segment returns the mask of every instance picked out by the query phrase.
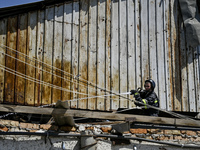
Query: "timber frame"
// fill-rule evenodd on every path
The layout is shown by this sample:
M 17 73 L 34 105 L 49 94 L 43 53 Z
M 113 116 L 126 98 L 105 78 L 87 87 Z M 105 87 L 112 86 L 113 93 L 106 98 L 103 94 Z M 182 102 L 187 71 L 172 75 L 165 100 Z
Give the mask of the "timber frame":
M 85 110 L 74 110 L 70 109 L 50 108 L 42 108 L 27 106 L 12 105 L 0 104 L 0 110 L 3 112 L 8 112 L 23 113 L 34 114 L 53 115 L 67 116 L 78 117 L 93 118 L 104 119 L 122 121 L 131 122 L 150 123 L 162 125 L 184 126 L 193 127 L 200 127 L 200 121 L 191 119 L 179 119 L 175 118 L 159 117 L 146 116 L 127 114 L 111 113 L 105 112 L 101 112 Z

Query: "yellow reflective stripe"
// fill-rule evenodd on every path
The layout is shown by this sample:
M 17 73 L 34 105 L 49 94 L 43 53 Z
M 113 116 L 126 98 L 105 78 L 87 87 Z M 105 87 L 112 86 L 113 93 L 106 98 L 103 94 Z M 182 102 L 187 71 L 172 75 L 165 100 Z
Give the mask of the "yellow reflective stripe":
M 133 95 L 138 95 L 140 93 L 136 93 Z
M 156 99 L 154 103 L 157 103 L 159 101 L 157 100 Z
M 146 101 L 145 99 L 142 99 L 143 103 L 146 104 Z M 145 105 L 144 104 L 145 108 L 146 110 L 147 108 L 147 106 Z

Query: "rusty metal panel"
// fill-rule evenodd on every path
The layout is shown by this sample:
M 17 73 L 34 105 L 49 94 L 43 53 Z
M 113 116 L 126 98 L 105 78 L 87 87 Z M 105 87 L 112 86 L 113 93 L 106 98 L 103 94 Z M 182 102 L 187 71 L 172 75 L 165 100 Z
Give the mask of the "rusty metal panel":
M 127 78 L 128 68 L 127 62 L 128 64 L 127 57 L 127 24 L 127 1 L 120 0 L 119 3 L 119 18 L 120 22 L 119 25 L 119 29 L 120 39 L 119 37 L 120 43 L 119 42 L 120 49 L 119 47 L 120 53 L 120 93 L 128 92 L 126 91 L 128 90 L 127 87 L 128 83 Z M 120 97 L 120 108 L 127 108 L 128 106 L 128 101 L 125 99 L 121 99 Z M 124 96 L 127 97 L 127 95 Z
M 64 4 L 64 16 L 63 31 L 63 53 L 62 51 L 63 55 L 62 62 L 64 74 L 62 81 L 62 88 L 69 90 L 71 90 L 70 86 L 72 82 L 72 77 L 70 76 L 71 72 L 71 65 L 72 41 L 72 11 L 73 13 L 72 6 L 74 4 L 70 3 L 65 3 L 67 4 Z M 62 91 L 62 100 L 70 100 L 71 98 L 71 92 L 69 91 Z
M 4 77 L 5 73 L 4 69 L 5 63 L 5 59 L 6 47 L 5 49 L 7 34 L 7 19 L 3 19 L 1 20 L 0 21 L 0 45 L 1 43 L 0 47 L 1 45 L 0 50 L 1 54 L 0 55 L 0 63 L 1 67 L 0 72 L 0 87 L 1 85 L 0 90 L 0 102 L 1 104 L 4 100 L 4 87 L 5 79 Z
M 97 81 L 96 82 L 97 72 L 97 57 L 96 59 L 97 51 L 97 9 L 98 1 L 94 0 L 90 0 L 89 9 L 89 35 L 88 40 L 89 38 L 88 52 L 88 83 L 89 81 L 88 90 L 88 96 L 91 97 L 96 95 L 97 94 L 97 90 L 95 86 L 96 85 Z M 88 109 L 92 109 L 92 110 L 96 109 L 96 98 L 89 98 L 88 101 Z M 93 84 L 94 86 L 92 86 Z M 82 87 L 81 85 L 80 87 Z
M 27 40 L 27 56 L 30 58 L 26 60 L 26 75 L 30 77 L 35 78 L 35 61 L 32 61 L 35 59 L 36 53 L 36 40 L 37 20 L 37 11 L 33 11 L 35 12 L 29 12 L 28 15 L 28 28 L 27 33 L 28 31 Z M 26 80 L 25 97 L 25 104 L 28 105 L 34 105 L 35 103 L 35 97 L 34 99 L 35 93 L 35 83 L 32 81 Z
M 78 79 L 79 75 L 78 69 L 79 57 L 78 59 L 79 53 L 79 2 L 73 2 L 73 19 L 72 30 L 73 28 L 72 33 L 72 40 L 73 38 L 72 43 L 72 70 L 73 78 L 71 86 L 73 90 L 73 92 L 71 96 L 71 99 L 76 99 L 78 98 L 78 94 L 74 92 L 77 92 L 78 90 L 78 80 L 75 79 Z M 71 106 L 72 108 L 76 108 L 78 107 L 78 103 L 77 101 L 73 101 L 72 103 L 71 101 Z
M 27 14 L 20 14 L 18 17 L 18 28 L 17 45 L 17 51 L 26 55 L 26 50 L 27 44 L 26 46 L 27 38 Z M 25 94 L 25 79 L 18 76 L 16 76 L 15 85 L 15 103 L 18 104 L 24 104 Z M 25 75 L 25 64 L 24 62 L 26 61 L 25 57 L 21 55 L 18 53 L 16 58 L 19 59 L 15 61 L 16 65 L 16 71 L 20 73 Z
M 105 66 L 106 64 L 105 68 L 106 66 L 105 72 L 106 76 L 105 78 L 106 80 L 105 87 L 108 92 L 106 92 L 106 95 L 110 94 L 110 83 L 111 79 L 110 77 L 111 73 L 110 68 L 111 67 L 110 64 L 111 45 L 111 0 L 107 0 L 106 3 L 106 38 L 105 36 L 106 40 L 106 56 L 105 60 L 106 58 Z M 106 104 L 105 108 L 106 110 L 110 110 L 111 109 L 110 100 L 111 102 L 110 96 L 107 96 L 105 99 L 105 106 Z
M 63 5 L 55 5 L 54 11 L 54 35 L 53 39 L 54 43 L 53 47 L 53 69 L 53 82 L 52 80 L 53 85 L 57 88 L 53 88 L 52 91 L 52 103 L 56 103 L 59 100 L 61 100 L 61 89 L 62 83 L 61 85 L 61 80 L 63 76 L 63 73 L 61 72 L 62 66 L 62 50 L 63 42 L 62 38 L 63 34 Z M 64 88 L 63 90 L 65 90 Z
M 127 0 L 127 13 L 128 23 L 127 27 L 128 33 L 127 32 L 128 40 L 128 58 L 128 91 L 133 90 L 131 89 L 136 89 L 136 80 L 135 82 L 136 75 L 135 68 L 136 70 L 135 59 L 135 55 L 136 51 L 135 44 L 135 27 L 136 29 L 135 22 L 135 14 L 134 16 L 135 8 L 135 2 L 131 0 Z M 135 104 L 133 102 L 129 102 L 129 108 L 135 107 Z M 131 99 L 134 97 L 130 96 L 128 97 Z
M 41 105 L 42 101 L 41 103 L 41 98 L 42 92 L 41 94 L 42 89 L 42 85 L 40 84 L 42 80 L 42 66 L 44 65 L 42 65 L 44 50 L 44 33 L 45 35 L 44 28 L 45 16 L 45 12 L 44 10 L 40 11 L 39 9 L 37 16 L 37 37 L 36 41 L 37 39 L 37 44 L 36 57 L 37 61 L 36 66 L 36 80 L 40 81 L 37 84 L 36 82 L 35 89 L 35 106 L 37 106 Z
M 81 78 L 82 81 L 87 81 L 88 79 L 88 44 L 88 9 L 89 5 L 88 4 L 88 0 L 82 0 L 80 3 L 80 32 L 79 55 L 80 53 L 79 58 L 80 62 L 79 63 L 79 74 Z M 87 86 L 87 82 L 82 84 L 85 86 L 83 88 L 79 88 L 79 92 L 80 92 L 78 96 L 79 98 L 83 98 L 87 97 L 88 90 Z M 78 102 L 78 107 L 81 108 L 86 109 L 88 104 L 88 99 L 83 99 L 79 101 Z M 79 82 L 80 84 L 80 81 Z
M 103 89 L 105 88 L 105 7 L 106 9 L 104 0 L 99 0 L 98 3 L 98 25 L 97 36 L 98 34 L 97 41 L 97 86 Z M 103 97 L 98 97 L 97 100 L 97 109 L 100 110 L 105 110 L 105 98 Z M 104 95 L 106 91 L 98 89 L 97 91 L 97 95 Z
M 118 20 L 119 22 L 118 13 L 118 0 L 113 0 L 112 3 L 112 12 L 111 27 L 112 25 L 111 32 L 111 66 L 111 88 L 112 92 L 117 93 L 119 93 L 119 37 Z M 119 97 L 117 96 L 112 96 L 111 107 L 113 109 L 118 109 L 119 107 Z
M 43 61 L 45 64 L 42 69 L 46 71 L 43 71 L 43 80 L 44 82 L 49 84 L 51 86 L 49 86 L 46 84 L 42 86 L 42 104 L 51 104 L 52 96 L 52 67 L 51 67 L 53 64 L 52 60 L 53 58 L 53 43 L 54 23 L 54 7 L 52 6 L 50 6 L 46 8 L 45 13 L 45 27 L 44 44 L 44 57 Z M 48 66 L 46 65 L 47 63 L 48 65 Z

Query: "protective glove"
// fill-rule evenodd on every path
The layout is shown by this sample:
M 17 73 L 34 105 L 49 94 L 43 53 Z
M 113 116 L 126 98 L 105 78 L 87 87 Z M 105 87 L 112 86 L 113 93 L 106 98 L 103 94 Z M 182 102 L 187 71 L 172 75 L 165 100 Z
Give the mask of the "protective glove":
M 131 94 L 129 95 L 135 95 L 136 92 L 137 94 L 137 90 L 131 90 L 130 92 Z

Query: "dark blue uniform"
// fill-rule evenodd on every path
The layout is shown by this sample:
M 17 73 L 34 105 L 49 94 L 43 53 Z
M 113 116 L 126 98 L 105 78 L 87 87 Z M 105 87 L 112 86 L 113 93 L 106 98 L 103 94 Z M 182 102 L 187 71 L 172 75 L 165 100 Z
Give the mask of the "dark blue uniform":
M 139 92 L 138 92 L 134 94 L 135 100 L 141 102 L 141 103 L 150 105 L 155 107 L 159 107 L 159 100 L 155 92 L 154 91 L 150 92 L 145 91 L 141 93 Z M 145 115 L 154 116 L 158 116 L 159 111 L 155 109 L 149 108 L 145 105 L 140 105 L 142 104 L 134 103 L 138 106 L 144 106 L 144 111 Z

